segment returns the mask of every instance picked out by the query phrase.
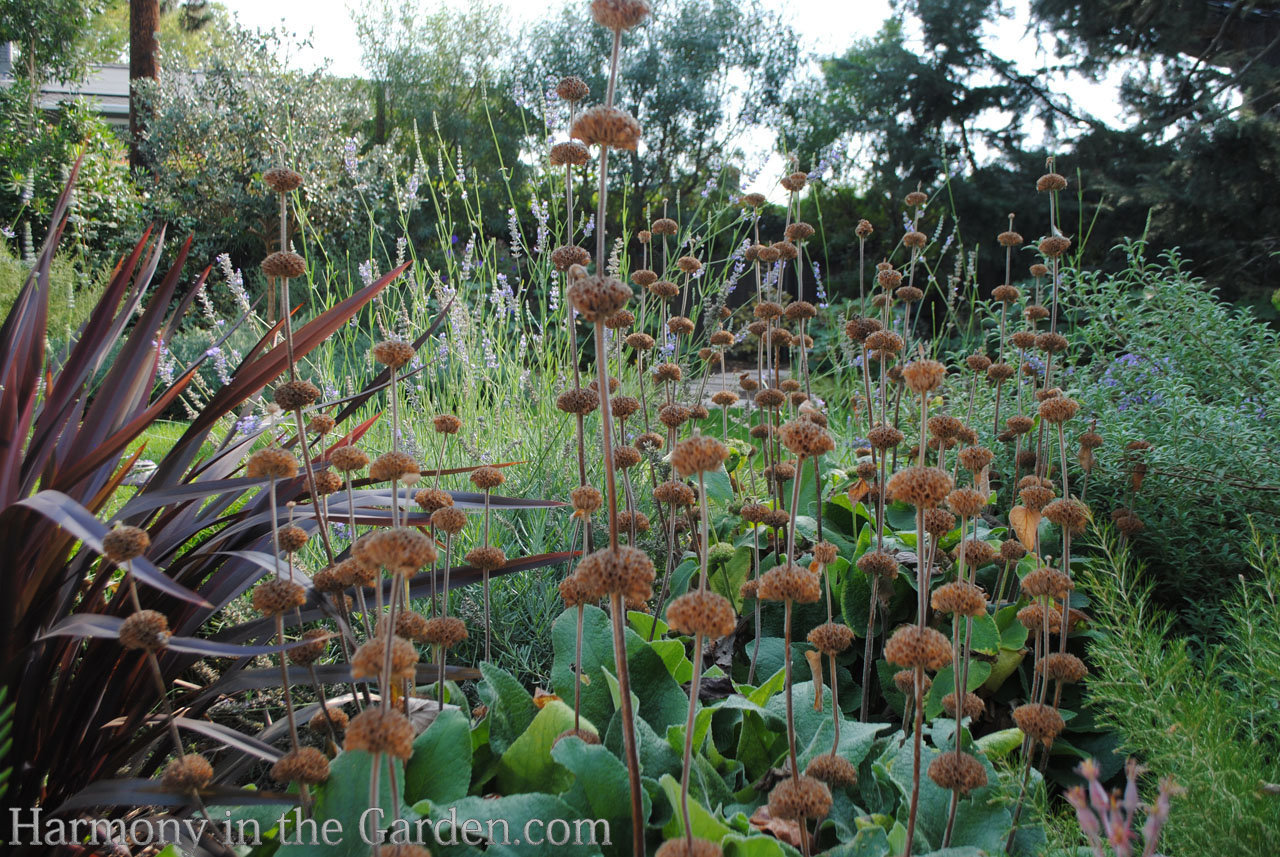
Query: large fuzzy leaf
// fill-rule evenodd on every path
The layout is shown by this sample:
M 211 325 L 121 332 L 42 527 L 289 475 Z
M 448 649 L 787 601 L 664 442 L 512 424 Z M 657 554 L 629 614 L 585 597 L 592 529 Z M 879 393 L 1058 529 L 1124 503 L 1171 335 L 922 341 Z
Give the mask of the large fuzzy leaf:
M 440 713 L 435 720 L 414 742 L 413 753 L 405 768 L 405 801 L 412 804 L 422 800 L 429 800 L 435 803 L 445 803 L 463 798 L 469 790 L 472 770 L 472 751 L 469 719 L 461 710 L 449 708 Z

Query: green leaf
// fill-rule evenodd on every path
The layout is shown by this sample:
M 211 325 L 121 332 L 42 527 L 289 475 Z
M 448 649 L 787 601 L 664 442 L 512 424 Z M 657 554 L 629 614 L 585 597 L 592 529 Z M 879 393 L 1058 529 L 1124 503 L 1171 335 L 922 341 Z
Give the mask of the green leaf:
M 561 793 L 561 798 L 588 817 L 613 820 L 630 818 L 630 788 L 626 766 L 604 746 L 587 744 L 577 737 L 569 737 L 557 743 L 551 751 L 552 758 L 575 776 L 575 780 L 571 788 Z M 648 806 L 644 813 L 648 817 Z
M 825 853 L 825 857 L 887 857 L 891 852 L 891 845 L 886 831 L 881 826 L 870 826 L 859 830 L 852 840 L 841 844 Z
M 785 846 L 778 840 L 770 836 L 763 835 L 747 836 L 737 833 L 730 833 L 723 838 L 720 843 L 723 854 L 727 857 L 789 857 L 798 853 L 789 846 Z
M 1009 811 L 998 801 L 992 799 L 997 777 L 988 760 L 979 756 L 987 772 L 989 785 L 974 791 L 959 804 L 951 843 L 956 847 L 973 846 L 992 854 L 1001 853 L 1012 821 Z M 926 776 L 922 776 L 920 786 L 917 843 L 922 839 L 932 846 L 940 845 L 945 828 L 951 793 L 938 787 Z M 877 762 L 875 767 L 897 786 L 905 802 L 910 799 L 912 788 L 913 745 L 909 740 L 895 747 L 891 744 Z M 925 744 L 921 749 L 921 771 L 926 771 L 929 765 L 939 754 L 938 750 Z
M 876 661 L 875 667 L 882 694 L 888 703 L 899 713 L 904 712 L 906 699 L 905 695 L 899 692 L 894 682 L 894 677 L 899 668 L 889 664 L 884 658 Z
M 994 620 L 991 616 L 984 614 L 973 618 L 972 634 L 970 638 L 971 650 L 990 655 L 996 655 L 1001 645 L 1001 634 Z
M 792 693 L 792 700 L 797 746 L 808 745 L 824 724 L 830 727 L 832 698 L 830 687 L 823 685 L 823 711 L 816 711 L 813 705 L 815 693 L 815 686 L 813 681 L 797 682 L 793 680 Z M 785 720 L 786 695 L 784 691 L 770 699 L 765 708 L 773 717 Z
M 823 504 L 823 513 L 827 526 L 834 528 L 844 535 L 851 536 L 857 532 L 857 522 L 852 501 L 844 491 L 836 494 Z
M 669 630 L 667 623 L 649 614 L 638 611 L 628 611 L 628 626 L 644 639 L 648 639 L 651 626 L 656 623 L 656 629 L 653 635 L 655 639 L 665 636 Z M 572 611 L 576 614 L 576 610 Z
M 921 771 L 917 831 L 917 842 L 923 839 L 927 844 L 940 843 L 946 823 L 951 792 L 940 788 L 924 775 L 930 763 L 939 755 L 939 751 L 925 744 L 921 748 Z M 913 787 L 912 778 L 914 751 L 912 741 L 891 742 L 874 766 L 878 774 L 896 786 L 903 801 L 910 801 Z
M 665 737 L 661 736 L 644 720 L 641 718 L 636 720 L 637 743 L 641 769 L 645 777 L 656 779 L 666 774 L 678 776 L 682 768 L 682 756 L 671 748 Z M 620 713 L 615 713 L 605 740 L 605 746 L 618 757 L 622 757 L 622 737 Z
M 730 828 L 691 796 L 689 800 L 690 827 L 695 837 L 718 842 L 731 832 Z M 672 775 L 665 775 L 660 779 L 660 784 L 671 805 L 675 810 L 672 819 L 663 829 L 663 834 L 668 840 L 684 835 L 685 828 L 680 799 L 681 784 Z
M 851 557 L 856 555 L 856 544 L 841 533 L 826 526 L 824 521 L 823 538 L 837 546 L 839 556 Z M 817 542 L 817 522 L 814 517 L 807 515 L 798 515 L 796 519 L 796 532 L 811 542 Z
M 437 823 L 437 832 L 446 846 L 465 842 L 464 835 L 469 833 L 471 843 L 481 840 L 487 843 L 483 853 L 488 857 L 526 857 L 531 853 L 543 854 L 553 851 L 559 857 L 586 857 L 600 853 L 606 830 L 604 821 L 585 817 L 555 795 L 535 792 L 495 798 L 468 797 L 452 806 L 449 820 L 456 819 L 456 826 Z M 616 843 L 630 833 L 613 825 L 607 835 Z M 565 837 L 566 844 L 552 846 L 546 841 L 553 838 L 555 842 Z
M 367 818 L 362 829 L 361 817 L 369 808 L 369 796 L 373 757 L 365 751 L 348 751 L 339 754 L 330 764 L 330 773 L 327 782 L 314 787 L 314 816 L 322 825 L 324 820 L 336 820 L 342 841 L 322 849 L 323 857 L 366 857 L 371 849 L 365 838 L 372 838 L 371 822 L 377 821 L 376 828 L 386 829 L 399 817 L 413 817 L 414 813 L 402 805 L 397 808 L 393 801 L 387 756 L 382 759 L 379 806 L 384 810 L 381 819 Z M 277 857 L 316 857 L 318 848 L 303 834 L 303 843 L 289 842 L 276 850 Z M 397 760 L 390 760 L 394 768 L 396 781 L 403 782 L 403 765 Z
M 602 668 L 613 669 L 612 631 L 607 613 L 594 606 L 584 608 L 582 670 L 584 682 L 581 691 L 581 709 L 583 716 L 595 723 L 607 723 L 612 714 L 613 705 Z M 552 628 L 553 658 L 551 677 L 554 692 L 563 699 L 570 700 L 574 698 L 575 674 L 574 670 L 577 609 L 567 609 L 557 618 Z
M 954 692 L 956 679 L 952 665 L 948 665 L 936 674 L 926 700 L 925 716 L 931 719 L 938 717 L 943 711 L 942 698 L 948 694 Z M 985 661 L 970 660 L 967 691 L 971 692 L 983 684 L 991 672 L 991 665 Z
M 703 476 L 708 501 L 724 506 L 731 502 L 734 498 L 734 493 L 731 481 L 726 471 L 722 468 L 715 471 L 706 473 Z
M 1028 629 L 1020 622 L 1015 621 L 1000 631 L 1000 647 L 1004 649 L 1015 650 L 1022 648 L 1025 644 L 1028 637 Z M 1018 605 L 1010 605 L 1016 608 Z
M 647 645 L 662 659 L 669 673 L 676 682 L 683 684 L 692 681 L 693 666 L 692 661 L 687 657 L 684 643 L 679 640 L 665 640 L 659 639 Z
M 405 767 L 405 802 L 412 804 L 424 799 L 436 803 L 445 803 L 465 797 L 470 785 L 472 766 L 472 751 L 469 719 L 460 709 L 446 709 L 414 741 L 413 754 Z
M 745 695 L 749 701 L 759 706 L 764 706 L 773 695 L 782 691 L 785 686 L 785 671 L 780 669 L 771 675 L 764 683 Z M 745 688 L 750 686 L 743 686 L 739 688 L 740 692 Z
M 644 718 L 659 732 L 664 731 L 666 727 L 676 723 L 682 723 L 687 713 L 688 697 L 669 672 L 663 660 L 652 647 L 635 634 L 628 632 L 626 637 L 627 653 L 632 692 L 639 695 L 639 703 L 636 709 L 638 716 Z
M 745 766 L 748 776 L 753 782 L 765 774 L 782 749 L 782 743 L 785 739 L 783 733 L 769 728 L 761 714 L 754 711 L 744 711 L 739 731 L 735 753 L 735 757 Z
M 1001 853 L 1012 824 L 1011 812 L 997 800 L 992 800 L 990 796 L 995 789 L 990 785 L 974 792 L 958 805 L 955 827 L 953 831 L 952 842 L 957 855 L 972 853 L 980 855 Z M 982 759 L 990 783 L 997 782 L 995 771 L 986 759 Z M 966 846 L 973 851 L 966 850 Z
M 909 532 L 914 533 L 916 526 L 916 516 L 914 507 L 902 502 L 891 502 L 886 508 L 885 512 L 886 524 L 900 534 Z
M 891 728 L 891 724 L 850 721 L 842 717 L 838 754 L 856 766 L 866 758 L 874 745 L 878 733 Z M 798 752 L 798 761 L 802 770 L 816 756 L 831 752 L 834 735 L 834 724 L 830 707 L 824 706 L 825 719 L 814 733 L 807 745 Z
M 759 653 L 757 665 L 757 675 L 777 673 L 785 669 L 785 642 L 782 637 L 764 636 L 760 641 Z M 812 673 L 803 653 L 813 648 L 809 643 L 793 640 L 790 653 L 793 671 L 793 680 L 808 679 Z M 754 641 L 751 646 L 754 652 Z
M 709 583 L 713 590 L 727 598 L 737 612 L 741 612 L 743 601 L 739 593 L 741 586 L 751 575 L 754 552 L 751 546 L 739 546 L 726 564 L 711 574 Z
M 501 793 L 510 794 L 537 791 L 558 793 L 572 784 L 572 775 L 552 758 L 551 749 L 560 733 L 573 728 L 574 718 L 572 709 L 559 700 L 553 700 L 545 705 L 537 714 L 527 728 L 500 757 L 497 773 L 497 784 Z M 584 721 L 581 727 L 594 732 L 592 725 Z
M 974 745 L 985 755 L 990 758 L 1003 758 L 1022 745 L 1024 735 L 1019 728 L 1013 727 L 988 734 L 977 740 Z
M 621 692 L 621 687 L 618 680 L 611 670 L 605 668 L 604 673 L 605 681 L 608 687 L 614 710 L 618 712 L 620 708 Z M 633 688 L 631 695 L 633 710 L 639 707 L 639 699 Z
M 677 597 L 687 592 L 694 575 L 698 573 L 700 566 L 698 559 L 692 556 L 687 556 L 678 563 L 671 573 L 670 596 L 668 604 Z M 662 574 L 663 570 L 659 568 L 658 573 Z
M 870 604 L 872 593 L 872 583 L 862 571 L 855 566 L 850 566 L 845 573 L 841 597 L 841 609 L 845 624 L 860 638 L 865 638 L 870 612 Z
M 219 823 L 230 822 L 237 830 L 242 822 L 248 826 L 250 821 L 257 824 L 257 829 L 263 839 L 274 839 L 283 816 L 292 817 L 293 807 L 283 807 L 279 805 L 248 805 L 230 806 L 207 799 L 208 806 L 222 806 L 221 812 L 230 813 L 219 818 Z M 246 789 L 255 790 L 254 784 L 247 784 Z
M 484 679 L 481 691 L 489 707 L 490 745 L 497 756 L 503 754 L 515 739 L 526 730 L 538 712 L 531 695 L 510 673 L 490 663 L 482 663 L 480 667 Z
M 1013 650 L 1002 647 L 998 653 L 996 663 L 991 666 L 990 674 L 984 683 L 984 689 L 993 692 L 999 688 L 1009 676 L 1015 672 L 1025 656 L 1025 650 L 1021 649 Z
M 695 714 L 692 750 L 694 754 L 700 754 L 711 726 L 711 720 L 717 709 L 702 705 Z M 685 726 L 683 722 L 668 727 L 666 734 L 667 742 L 674 750 L 682 755 L 685 735 Z M 723 760 L 714 746 L 708 747 L 709 754 L 714 756 L 712 761 L 718 762 Z

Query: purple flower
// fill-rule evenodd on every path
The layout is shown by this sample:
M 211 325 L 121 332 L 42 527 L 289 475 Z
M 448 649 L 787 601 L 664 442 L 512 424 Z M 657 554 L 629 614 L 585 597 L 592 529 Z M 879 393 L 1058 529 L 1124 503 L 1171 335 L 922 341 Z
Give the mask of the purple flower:
M 359 165 L 357 157 L 358 147 L 358 143 L 357 138 L 353 137 L 348 139 L 344 146 L 343 155 L 344 168 L 349 178 L 355 179 L 358 175 L 358 169 Z
M 818 307 L 825 308 L 828 306 L 827 297 L 822 277 L 819 263 L 815 260 L 811 262 L 816 288 L 816 296 L 818 299 Z
M 258 431 L 261 425 L 261 420 L 257 415 L 249 414 L 239 419 L 235 424 L 235 432 L 242 435 L 247 435 L 252 434 Z

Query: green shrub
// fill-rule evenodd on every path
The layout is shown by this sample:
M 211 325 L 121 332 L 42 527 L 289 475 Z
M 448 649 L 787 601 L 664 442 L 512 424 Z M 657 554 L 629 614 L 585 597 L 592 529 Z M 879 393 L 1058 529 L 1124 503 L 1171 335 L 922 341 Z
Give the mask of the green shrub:
M 150 219 L 171 224 L 175 235 L 195 235 L 192 258 L 201 265 L 228 251 L 237 265 L 255 265 L 278 241 L 275 225 L 279 214 L 277 200 L 260 181 L 262 172 L 284 163 L 304 175 L 307 225 L 339 249 L 369 244 L 366 215 L 380 214 L 390 203 L 389 157 L 383 147 L 364 154 L 358 164 L 344 145 L 371 111 L 356 82 L 334 78 L 320 71 L 305 73 L 289 70 L 278 56 L 280 41 L 273 33 L 264 36 L 236 29 L 233 50 L 215 56 L 197 77 L 178 69 L 140 88 L 150 114 L 141 147 L 156 173 L 149 181 L 146 213 Z
M 13 231 L 20 242 L 26 229 L 30 229 L 32 245 L 24 250 L 36 251 L 43 239 L 53 207 L 66 182 L 67 174 L 78 156 L 83 158 L 72 202 L 65 251 L 113 256 L 124 242 L 131 242 L 139 223 L 139 196 L 130 178 L 123 141 L 83 101 L 65 101 L 53 111 L 40 111 L 32 117 L 28 90 L 21 82 L 0 90 L 0 224 Z
M 76 270 L 74 263 L 65 256 L 57 256 L 50 270 L 50 291 L 58 299 L 50 303 L 48 329 L 53 339 L 62 339 L 86 319 L 96 303 L 102 286 L 93 277 Z M 6 316 L 27 279 L 30 268 L 5 247 L 0 246 L 0 316 Z
M 1086 683 L 1099 720 L 1122 733 L 1123 751 L 1136 756 L 1156 774 L 1172 776 L 1188 793 L 1175 806 L 1161 846 L 1170 854 L 1218 854 L 1227 844 L 1234 855 L 1274 855 L 1274 832 L 1280 829 L 1280 800 L 1264 788 L 1280 780 L 1277 740 L 1280 728 L 1280 546 L 1273 535 L 1266 540 L 1255 531 L 1245 547 L 1253 572 L 1237 584 L 1222 607 L 1232 640 L 1197 653 L 1187 640 L 1175 637 L 1175 617 L 1152 606 L 1151 583 L 1131 553 L 1108 540 L 1081 579 L 1092 600 L 1092 613 L 1102 629 L 1089 651 L 1093 674 Z
M 1090 480 L 1088 497 L 1104 515 L 1117 506 L 1131 504 L 1147 525 L 1135 540 L 1135 553 L 1153 569 L 1157 597 L 1176 607 L 1195 632 L 1213 632 L 1219 620 L 1218 597 L 1231 580 L 1248 569 L 1247 515 L 1265 532 L 1280 528 L 1280 481 L 1275 476 L 1280 459 L 1280 335 L 1246 311 L 1222 302 L 1201 282 L 1188 274 L 1177 254 L 1148 260 L 1140 242 L 1126 246 L 1130 264 L 1117 275 L 1080 274 L 1068 287 L 1072 306 L 1086 308 L 1075 325 L 1074 337 L 1080 356 L 1069 380 L 1070 394 L 1081 400 L 1083 417 L 1095 417 L 1106 442 Z M 1129 497 L 1127 469 L 1121 463 L 1125 445 L 1140 438 L 1154 444 L 1146 455 L 1149 471 L 1136 498 Z

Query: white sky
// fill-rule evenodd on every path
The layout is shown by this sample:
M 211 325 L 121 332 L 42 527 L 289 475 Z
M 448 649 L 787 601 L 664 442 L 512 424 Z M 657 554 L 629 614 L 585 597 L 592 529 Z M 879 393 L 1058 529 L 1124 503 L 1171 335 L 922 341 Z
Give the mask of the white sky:
M 256 28 L 280 28 L 309 38 L 315 47 L 291 54 L 290 63 L 302 68 L 314 68 L 328 58 L 331 71 L 342 76 L 362 74 L 361 50 L 349 10 L 360 5 L 360 0 L 220 0 L 244 25 Z M 856 40 L 874 35 L 891 12 L 890 0 L 765 0 L 765 4 L 778 10 L 802 37 L 802 48 L 824 56 L 842 53 Z M 1029 0 L 1001 0 L 1009 15 L 987 28 L 987 43 L 996 53 L 1029 71 L 1045 62 L 1035 38 L 1026 31 Z M 1054 91 L 1070 91 L 1075 107 L 1107 123 L 1116 124 L 1120 117 L 1116 93 L 1122 70 L 1118 68 L 1100 84 L 1078 79 L 1052 81 Z M 513 29 L 547 15 L 564 2 L 588 2 L 584 0 L 498 0 L 507 9 Z M 749 159 L 768 156 L 773 143 L 773 132 L 763 132 L 741 142 Z M 772 153 L 759 181 L 769 187 L 751 188 L 769 192 L 776 189 L 775 177 L 783 171 L 782 158 Z M 446 6 L 466 6 L 466 0 L 434 0 Z
M 220 0 L 244 25 L 262 28 L 283 26 L 305 36 L 309 31 L 316 48 L 296 57 L 300 65 L 314 68 L 325 56 L 332 60 L 332 68 L 336 74 L 355 74 L 361 71 L 361 54 L 349 10 L 361 6 L 358 0 Z M 826 53 L 843 52 L 855 38 L 874 34 L 891 11 L 888 0 L 765 0 L 765 5 L 778 8 L 807 41 L 807 47 Z M 498 0 L 506 8 L 515 27 L 547 16 L 550 10 L 563 5 L 566 0 Z M 466 6 L 465 0 L 438 0 L 445 6 Z M 588 0 L 571 0 L 585 4 Z

